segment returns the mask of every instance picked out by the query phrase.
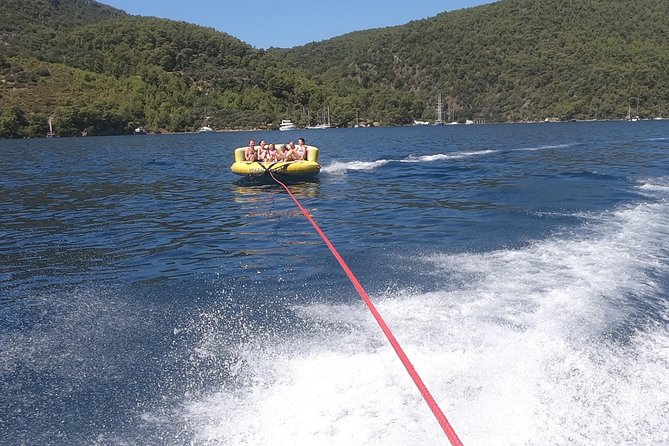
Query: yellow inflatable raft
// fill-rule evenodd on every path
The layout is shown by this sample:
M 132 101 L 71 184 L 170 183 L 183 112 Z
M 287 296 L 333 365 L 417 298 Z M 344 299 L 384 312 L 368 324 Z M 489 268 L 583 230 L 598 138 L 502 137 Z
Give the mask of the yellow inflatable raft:
M 235 174 L 243 176 L 255 176 L 268 175 L 270 172 L 274 174 L 290 176 L 309 176 L 318 174 L 320 170 L 320 166 L 318 163 L 318 156 L 319 148 L 312 146 L 307 146 L 307 160 L 291 161 L 282 161 L 273 163 L 267 162 L 248 162 L 244 160 L 244 155 L 245 147 L 235 149 L 235 161 L 230 170 Z M 283 150 L 284 144 L 277 144 L 276 146 L 279 151 Z

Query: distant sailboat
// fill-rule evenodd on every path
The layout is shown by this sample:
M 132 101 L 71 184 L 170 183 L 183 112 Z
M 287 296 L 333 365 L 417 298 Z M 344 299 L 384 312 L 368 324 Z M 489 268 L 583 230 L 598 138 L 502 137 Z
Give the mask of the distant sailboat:
M 213 129 L 207 125 L 209 117 L 207 116 L 205 119 L 204 125 L 198 129 L 199 134 L 200 133 L 213 132 Z
M 49 130 L 46 136 L 47 138 L 51 138 L 55 136 L 55 133 L 53 132 L 52 121 L 53 116 L 50 116 L 48 120 Z
M 637 116 L 632 116 L 631 113 L 631 106 L 632 105 L 628 106 L 628 113 L 625 119 L 627 121 L 633 122 L 637 122 L 639 119 L 639 117 Z
M 442 101 L 441 93 L 439 93 L 438 96 L 438 102 L 436 110 L 437 114 L 437 118 L 433 125 L 443 125 L 444 123 L 442 117 L 443 108 Z
M 632 121 L 634 122 L 639 121 L 640 117 L 639 116 L 639 98 L 637 95 L 637 100 L 636 115 L 632 117 Z
M 197 132 L 200 133 L 204 133 L 213 132 L 212 128 L 208 126 L 208 121 L 211 117 L 207 116 L 208 112 L 208 106 L 205 105 L 204 112 L 205 117 L 204 121 L 203 126 L 198 129 Z M 204 94 L 206 95 L 204 96 L 208 96 L 208 92 Z
M 634 116 L 631 115 L 631 106 L 632 105 L 628 104 L 628 111 L 627 115 L 625 119 L 627 121 L 635 122 L 639 121 L 639 97 L 637 97 L 636 115 Z
M 321 123 L 320 123 L 315 126 L 308 126 L 307 129 L 326 129 L 331 127 L 330 120 L 330 110 L 328 105 L 327 109 L 323 109 L 323 117 Z

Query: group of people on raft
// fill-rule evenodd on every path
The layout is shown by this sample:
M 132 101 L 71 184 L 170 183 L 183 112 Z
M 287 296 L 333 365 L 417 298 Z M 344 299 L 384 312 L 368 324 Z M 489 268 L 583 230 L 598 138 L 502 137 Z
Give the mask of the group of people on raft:
M 268 144 L 262 139 L 257 146 L 254 140 L 249 140 L 249 146 L 244 149 L 244 159 L 248 162 L 270 162 L 306 160 L 308 153 L 304 138 L 299 138 L 296 146 L 293 140 L 284 145 L 280 144 L 276 145 L 272 143 Z

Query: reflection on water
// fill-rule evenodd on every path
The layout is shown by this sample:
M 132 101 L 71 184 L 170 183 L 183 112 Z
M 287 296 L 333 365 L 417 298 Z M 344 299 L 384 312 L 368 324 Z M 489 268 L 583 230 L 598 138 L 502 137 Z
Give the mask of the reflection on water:
M 279 193 L 284 193 L 284 189 L 269 176 L 263 176 L 261 177 L 250 177 L 241 179 L 233 183 L 233 189 L 235 202 L 242 203 L 261 201 L 266 194 Z M 320 181 L 316 178 L 308 180 L 286 180 L 282 178 L 281 180 L 297 198 L 318 198 L 320 190 Z

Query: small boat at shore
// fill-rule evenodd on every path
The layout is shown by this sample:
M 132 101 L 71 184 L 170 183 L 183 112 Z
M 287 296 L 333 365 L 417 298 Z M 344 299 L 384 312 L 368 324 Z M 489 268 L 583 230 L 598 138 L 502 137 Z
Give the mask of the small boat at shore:
M 234 174 L 242 176 L 260 176 L 274 174 L 278 176 L 301 177 L 305 177 L 317 175 L 320 171 L 320 165 L 318 162 L 319 148 L 312 146 L 307 146 L 307 160 L 289 161 L 267 162 L 255 161 L 253 162 L 245 161 L 244 156 L 245 147 L 236 148 L 234 152 L 235 160 L 230 169 Z M 281 151 L 285 145 L 283 144 L 276 144 L 277 149 Z

